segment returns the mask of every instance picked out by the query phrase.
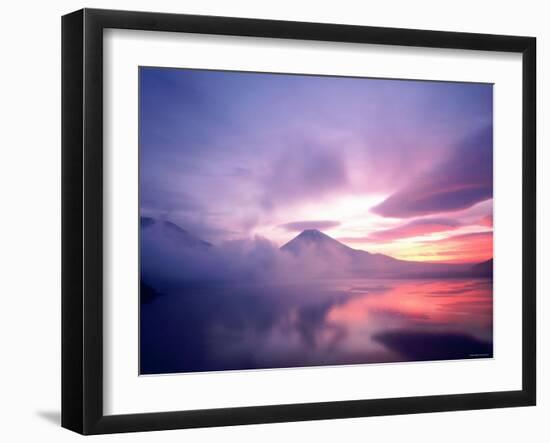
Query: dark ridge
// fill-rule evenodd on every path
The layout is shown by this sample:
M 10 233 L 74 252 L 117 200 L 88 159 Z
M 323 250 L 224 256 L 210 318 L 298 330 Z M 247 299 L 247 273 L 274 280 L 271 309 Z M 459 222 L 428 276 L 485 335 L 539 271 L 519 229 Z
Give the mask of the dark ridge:
M 140 280 L 140 290 L 139 294 L 140 298 L 140 303 L 150 303 L 161 294 L 157 291 L 151 286 L 146 283 L 142 280 Z
M 212 244 L 190 233 L 186 230 L 182 228 L 178 225 L 172 222 L 164 220 L 164 221 L 155 219 L 151 217 L 140 216 L 140 228 L 143 229 L 147 228 L 156 224 L 160 224 L 163 228 L 168 230 L 179 235 L 188 245 L 197 245 L 206 248 L 212 247 Z
M 140 216 L 140 226 L 141 228 L 145 228 L 154 224 L 155 222 L 155 220 L 154 219 L 150 217 Z
M 471 269 L 476 276 L 488 277 L 492 277 L 493 275 L 493 260 L 492 258 L 486 261 L 473 265 Z

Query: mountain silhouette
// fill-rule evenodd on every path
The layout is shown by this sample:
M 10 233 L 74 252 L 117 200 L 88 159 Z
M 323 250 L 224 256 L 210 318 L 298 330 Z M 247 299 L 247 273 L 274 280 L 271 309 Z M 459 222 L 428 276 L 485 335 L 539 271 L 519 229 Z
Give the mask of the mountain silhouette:
M 190 233 L 172 222 L 143 216 L 140 219 L 140 297 L 141 303 L 149 303 L 178 283 L 182 275 L 182 271 L 188 270 L 193 273 L 198 274 L 191 270 L 193 265 L 200 261 L 202 257 L 209 255 L 213 245 Z
M 330 269 L 338 273 L 379 277 L 439 278 L 477 276 L 489 276 L 489 268 L 492 273 L 492 259 L 476 265 L 464 264 L 431 263 L 400 260 L 387 255 L 377 253 L 373 254 L 366 251 L 352 248 L 315 229 L 309 229 L 302 232 L 280 248 L 280 249 L 305 261 L 322 260 L 328 263 Z
M 195 236 L 179 226 L 171 222 L 142 216 L 140 217 L 141 239 L 142 243 L 147 243 L 150 241 L 155 241 L 163 243 L 168 242 L 177 247 L 187 247 L 196 248 L 204 250 L 212 247 L 212 244 Z
M 492 258 L 488 260 L 474 265 L 471 268 L 475 275 L 482 277 L 493 277 L 493 260 Z
M 299 254 L 306 249 L 315 248 L 324 252 L 335 252 L 347 254 L 357 251 L 341 243 L 329 236 L 316 229 L 309 229 L 303 231 L 297 236 L 281 247 L 281 250 L 292 252 L 294 254 Z
M 176 279 L 180 278 L 183 271 L 190 278 L 208 274 L 214 276 L 223 269 L 238 269 L 242 271 L 239 278 L 265 272 L 276 264 L 287 263 L 291 268 L 305 275 L 324 277 L 415 278 L 448 278 L 475 277 L 492 278 L 493 259 L 477 264 L 456 264 L 419 262 L 402 260 L 386 255 L 352 248 L 316 229 L 306 229 L 279 249 L 281 256 L 276 255 L 277 249 L 265 249 L 266 244 L 256 244 L 256 249 L 237 251 L 223 245 L 217 247 L 169 221 L 155 219 L 150 217 L 140 217 L 140 255 L 143 283 L 151 286 L 156 289 L 151 283 L 161 275 L 171 275 Z

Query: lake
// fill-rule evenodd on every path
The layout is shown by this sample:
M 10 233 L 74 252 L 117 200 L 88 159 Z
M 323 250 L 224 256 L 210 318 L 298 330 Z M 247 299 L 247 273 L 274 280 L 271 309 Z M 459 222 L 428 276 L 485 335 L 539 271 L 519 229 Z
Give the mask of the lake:
M 492 279 L 475 278 L 465 279 L 348 279 L 318 280 L 309 284 L 283 284 L 195 283 L 168 290 L 142 299 L 140 315 L 140 366 L 142 374 L 151 374 L 336 365 L 481 358 L 490 358 L 493 354 L 493 312 Z

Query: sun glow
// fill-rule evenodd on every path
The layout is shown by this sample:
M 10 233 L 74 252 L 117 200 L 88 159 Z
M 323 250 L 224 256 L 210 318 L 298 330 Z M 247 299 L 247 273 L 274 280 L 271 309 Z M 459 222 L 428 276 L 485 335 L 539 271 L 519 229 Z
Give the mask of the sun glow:
M 370 195 L 350 195 L 327 199 L 313 203 L 304 204 L 298 207 L 292 207 L 273 215 L 269 224 L 257 227 L 253 234 L 269 238 L 279 244 L 284 244 L 300 232 L 292 232 L 284 229 L 282 225 L 293 220 L 332 220 L 337 221 L 334 226 L 322 231 L 334 238 L 345 237 L 350 237 L 362 235 L 366 232 L 373 231 L 391 226 L 392 222 L 370 212 L 370 208 L 374 207 L 386 198 L 386 196 L 368 194 Z
M 385 218 L 369 211 L 388 196 L 382 195 L 346 195 L 289 208 L 272 215 L 269 224 L 259 225 L 252 234 L 270 239 L 280 246 L 294 238 L 302 229 L 315 228 L 320 230 L 344 244 L 355 249 L 360 249 L 373 253 L 380 253 L 404 260 L 430 262 L 465 263 L 481 262 L 492 257 L 492 230 L 485 227 L 468 225 L 450 228 L 441 232 L 427 232 L 401 238 L 393 238 L 376 237 L 375 233 L 392 232 L 411 221 L 397 218 Z M 314 225 L 314 220 L 327 225 L 322 227 L 308 226 L 308 220 Z M 292 220 L 303 220 L 294 224 L 288 222 Z

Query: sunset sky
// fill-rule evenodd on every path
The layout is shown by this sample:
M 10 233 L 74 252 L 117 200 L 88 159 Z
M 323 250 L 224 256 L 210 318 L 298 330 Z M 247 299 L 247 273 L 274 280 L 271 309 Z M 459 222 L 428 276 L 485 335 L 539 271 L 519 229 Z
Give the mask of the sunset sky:
M 265 237 L 280 246 L 305 229 L 318 229 L 351 247 L 412 260 L 456 262 L 478 262 L 492 257 L 493 166 L 492 145 L 493 102 L 492 85 L 482 84 L 346 78 L 149 68 L 140 68 L 140 214 L 165 219 L 214 244 L 257 236 Z

